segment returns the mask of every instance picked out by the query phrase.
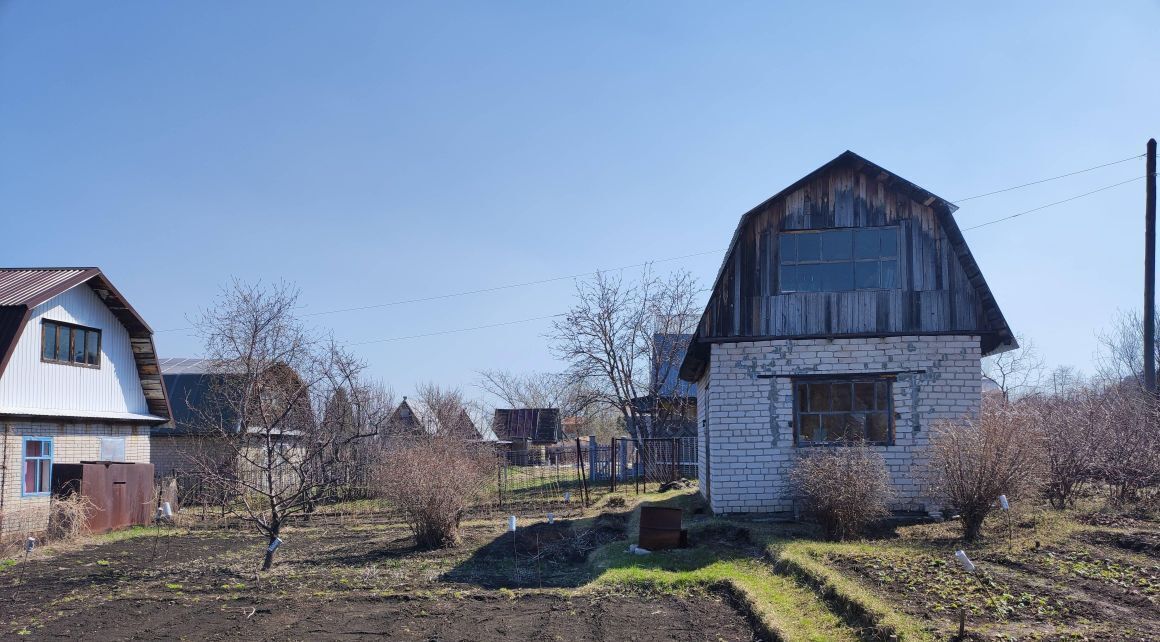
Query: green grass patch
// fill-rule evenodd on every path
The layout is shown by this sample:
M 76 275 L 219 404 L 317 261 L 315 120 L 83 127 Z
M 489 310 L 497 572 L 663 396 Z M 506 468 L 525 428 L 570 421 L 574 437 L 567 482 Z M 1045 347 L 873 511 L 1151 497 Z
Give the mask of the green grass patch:
M 769 566 L 759 559 L 719 559 L 716 552 L 706 549 L 689 549 L 661 552 L 640 556 L 625 552 L 625 542 L 618 542 L 605 547 L 594 556 L 593 563 L 599 575 L 592 585 L 667 593 L 689 594 L 711 590 L 723 590 L 731 594 L 745 606 L 764 630 L 765 635 L 788 642 L 858 640 L 856 632 L 846 625 L 806 588 L 789 578 L 775 574 Z

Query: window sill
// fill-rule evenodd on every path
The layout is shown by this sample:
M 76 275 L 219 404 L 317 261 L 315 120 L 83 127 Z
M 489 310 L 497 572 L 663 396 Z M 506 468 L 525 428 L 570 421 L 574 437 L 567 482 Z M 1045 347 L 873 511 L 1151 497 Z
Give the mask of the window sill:
M 70 361 L 52 360 L 41 357 L 41 362 L 47 364 L 62 365 L 96 370 L 101 368 L 101 363 L 95 364 L 79 363 Z
M 862 446 L 891 447 L 895 445 L 893 442 L 868 442 L 809 442 L 803 443 L 795 441 L 794 446 L 798 448 L 825 448 L 829 447 L 833 448 L 842 447 Z

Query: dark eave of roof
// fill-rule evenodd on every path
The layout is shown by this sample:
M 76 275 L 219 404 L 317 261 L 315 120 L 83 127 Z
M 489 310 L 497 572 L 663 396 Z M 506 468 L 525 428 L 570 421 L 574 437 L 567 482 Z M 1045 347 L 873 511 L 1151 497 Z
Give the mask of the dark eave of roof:
M 708 364 L 710 346 L 700 335 L 700 327 L 718 290 L 726 268 L 739 242 L 742 233 L 752 217 L 763 211 L 777 200 L 807 184 L 818 175 L 839 167 L 848 166 L 873 178 L 889 189 L 901 191 L 915 201 L 931 207 L 935 212 L 971 283 L 977 291 L 987 321 L 995 330 L 993 338 L 985 339 L 981 350 L 984 356 L 1015 349 L 1018 345 L 953 216 L 959 206 L 879 166 L 851 151 L 847 150 L 835 158 L 809 173 L 749 210 L 740 219 L 718 271 L 711 291 L 710 300 L 703 311 L 679 371 L 679 378 L 692 383 L 699 380 Z M 730 337 L 734 341 L 750 341 L 767 340 L 773 337 Z

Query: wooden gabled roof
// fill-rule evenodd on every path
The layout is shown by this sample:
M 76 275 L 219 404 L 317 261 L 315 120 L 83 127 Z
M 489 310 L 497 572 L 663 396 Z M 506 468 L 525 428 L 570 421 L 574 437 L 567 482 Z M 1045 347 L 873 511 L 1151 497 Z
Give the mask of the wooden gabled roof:
M 167 420 L 172 416 L 159 367 L 151 328 L 97 267 L 61 267 L 57 268 L 0 268 L 0 376 L 4 372 L 34 308 L 56 296 L 83 284 L 91 288 L 128 331 L 139 378 L 150 414 Z
M 722 280 L 737 248 L 743 232 L 755 216 L 763 212 L 775 202 L 796 191 L 822 175 L 839 168 L 847 168 L 863 174 L 886 189 L 904 194 L 912 200 L 932 209 L 968 279 L 977 294 L 984 316 L 991 331 L 984 339 L 982 349 L 984 356 L 1013 349 L 1019 346 L 953 216 L 959 206 L 879 166 L 851 151 L 847 150 L 773 195 L 744 214 L 738 223 L 715 279 L 710 301 L 702 315 L 703 322 L 720 290 Z M 699 379 L 708 361 L 709 348 L 700 333 L 703 323 L 699 323 L 680 369 L 680 378 L 690 382 Z M 744 336 L 737 340 L 748 340 Z

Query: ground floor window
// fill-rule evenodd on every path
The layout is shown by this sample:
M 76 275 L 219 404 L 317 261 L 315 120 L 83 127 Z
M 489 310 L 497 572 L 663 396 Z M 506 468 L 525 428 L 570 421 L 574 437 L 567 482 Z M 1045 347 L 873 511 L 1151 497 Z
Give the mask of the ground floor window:
M 795 443 L 802 446 L 828 444 L 855 443 L 890 444 L 893 439 L 892 383 L 889 378 L 864 378 L 803 379 L 794 381 Z
M 25 437 L 24 442 L 23 465 L 23 495 L 45 495 L 50 494 L 52 465 L 53 443 L 51 438 L 33 437 Z

